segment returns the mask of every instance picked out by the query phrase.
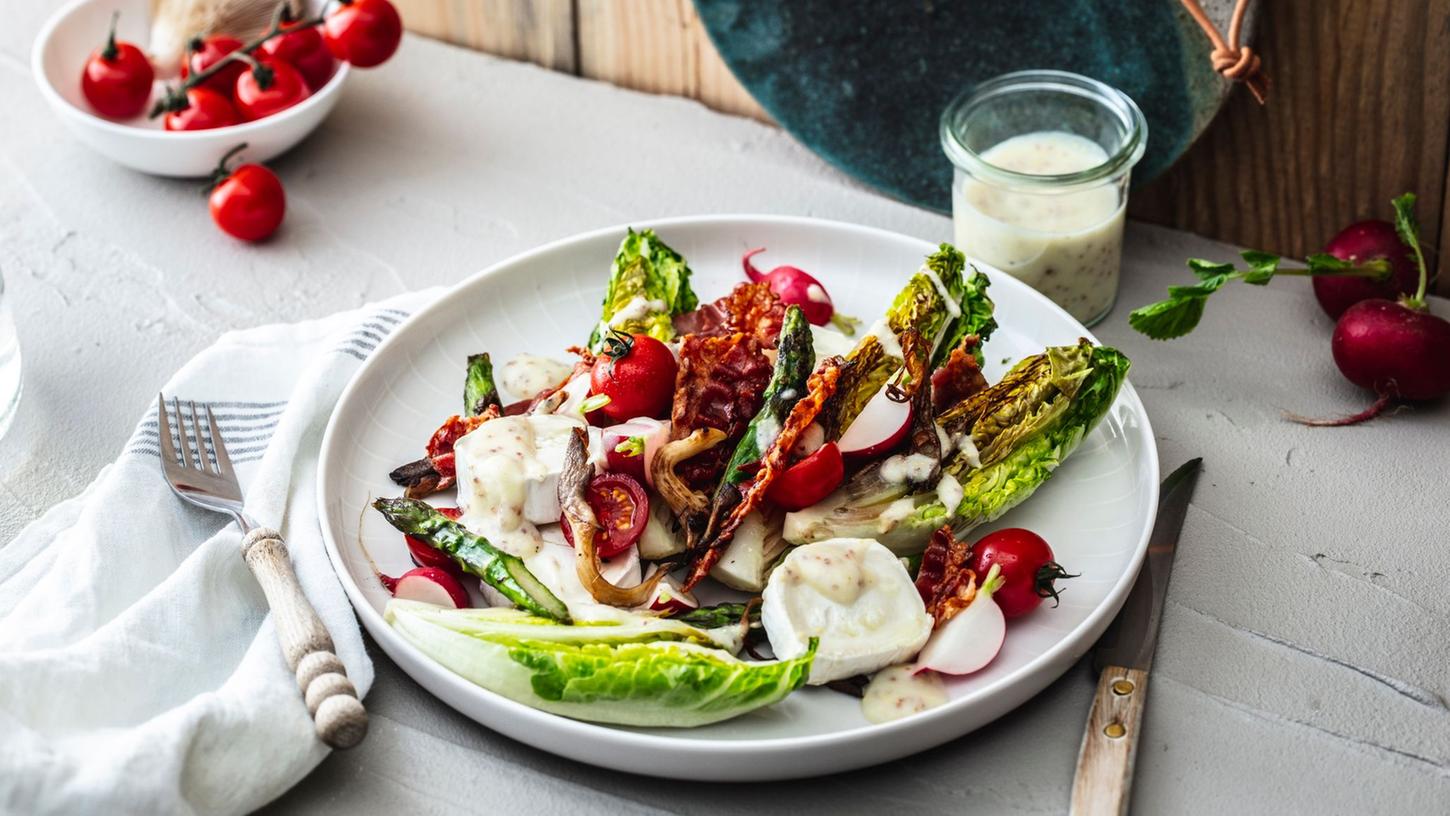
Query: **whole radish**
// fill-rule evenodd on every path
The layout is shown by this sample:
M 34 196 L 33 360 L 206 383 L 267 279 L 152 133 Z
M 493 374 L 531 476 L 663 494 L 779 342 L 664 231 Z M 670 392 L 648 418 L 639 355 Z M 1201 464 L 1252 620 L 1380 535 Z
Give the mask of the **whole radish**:
M 1333 237 L 1325 246 L 1325 253 L 1357 265 L 1382 258 L 1390 263 L 1393 271 L 1390 279 L 1381 281 L 1362 277 L 1317 276 L 1311 280 L 1315 296 L 1324 311 L 1332 318 L 1337 319 L 1354 304 L 1373 298 L 1392 299 L 1416 291 L 1419 275 L 1412 250 L 1400 238 L 1393 223 L 1381 220 L 1367 220 L 1349 226 Z
M 752 257 L 766 250 L 763 246 L 746 252 L 742 258 L 743 271 L 752 282 L 765 282 L 779 296 L 784 304 L 799 306 L 807 320 L 813 325 L 822 326 L 833 323 L 849 333 L 853 328 L 851 319 L 836 316 L 832 300 L 826 290 L 813 276 L 794 266 L 782 265 L 763 273 L 752 262 Z
M 1395 301 L 1378 298 L 1360 301 L 1347 309 L 1339 319 L 1332 338 L 1332 356 L 1344 376 L 1354 384 L 1375 391 L 1379 399 L 1365 411 L 1344 418 L 1323 420 L 1295 419 L 1306 424 L 1324 426 L 1356 424 L 1375 417 L 1396 400 L 1431 400 L 1450 393 L 1450 322 L 1428 312 L 1425 299 L 1427 274 L 1414 213 L 1415 196 L 1407 193 L 1394 200 L 1397 233 L 1412 252 L 1418 272 L 1416 291 Z

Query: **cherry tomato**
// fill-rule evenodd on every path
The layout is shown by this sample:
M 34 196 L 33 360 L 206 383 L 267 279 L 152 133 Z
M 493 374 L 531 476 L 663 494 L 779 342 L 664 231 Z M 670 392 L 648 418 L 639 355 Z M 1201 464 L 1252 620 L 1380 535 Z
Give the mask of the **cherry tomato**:
M 322 34 L 327 47 L 334 56 L 360 68 L 374 67 L 389 59 L 398 48 L 402 35 L 402 23 L 397 11 L 389 0 L 340 0 L 341 6 L 327 15 L 322 24 Z
M 204 38 L 194 38 L 189 45 L 189 49 L 183 60 L 180 73 L 182 79 L 208 69 L 227 55 L 241 48 L 243 44 L 238 38 L 222 35 L 215 35 Z M 246 68 L 246 64 L 238 59 L 230 62 L 215 74 L 203 81 L 200 85 L 228 97 L 232 94 L 237 78 Z
M 335 59 L 323 41 L 322 35 L 315 26 L 291 30 L 299 26 L 298 22 L 282 24 L 282 30 L 289 32 L 264 42 L 258 49 L 260 54 L 289 63 L 299 71 L 310 91 L 316 93 L 330 78 L 334 72 Z
M 168 111 L 164 117 L 164 129 L 168 131 L 194 131 L 234 125 L 241 121 L 239 115 L 227 97 L 212 90 L 204 84 L 186 91 L 188 107 L 178 111 Z
M 151 94 L 155 71 L 142 50 L 133 44 L 115 40 L 115 29 L 119 14 L 113 14 L 107 43 L 92 54 L 85 64 L 81 81 L 83 94 L 94 109 L 103 116 L 120 119 L 137 116 L 143 111 Z
M 1005 584 L 992 596 L 1007 618 L 1019 617 L 1037 608 L 1044 598 L 1052 597 L 1056 601 L 1058 594 L 1053 582 L 1058 579 L 1076 577 L 1067 573 L 1054 559 L 1052 550 L 1045 540 L 1030 531 L 1019 528 L 1008 528 L 988 534 L 974 545 L 969 566 L 981 580 L 993 564 L 999 565 Z
M 776 505 L 788 511 L 798 511 L 814 505 L 828 496 L 844 480 L 844 460 L 836 442 L 829 442 L 778 475 L 768 488 L 767 496 Z
M 645 334 L 626 335 L 615 333 L 607 337 L 604 352 L 599 356 L 590 372 L 591 394 L 608 396 L 610 401 L 597 411 L 618 423 L 639 417 L 659 418 L 668 410 L 673 400 L 677 365 L 674 355 L 664 343 Z
M 234 92 L 234 98 L 237 109 L 244 120 L 250 121 L 274 114 L 301 102 L 310 95 L 306 82 L 296 68 L 284 61 L 268 59 L 259 61 L 259 67 L 242 73 L 237 79 Z
M 420 567 L 433 567 L 447 570 L 455 574 L 459 571 L 459 567 L 448 554 L 431 546 L 422 540 L 413 536 L 405 535 L 405 540 L 414 563 Z M 450 519 L 457 520 L 461 515 L 461 509 L 449 507 L 436 507 L 437 512 Z
M 274 173 L 260 165 L 243 163 L 212 188 L 209 199 L 209 205 L 212 218 L 223 231 L 239 239 L 250 241 L 260 241 L 272 235 L 281 223 L 285 213 L 285 194 L 281 183 Z
M 601 558 L 610 558 L 624 552 L 640 538 L 649 519 L 649 502 L 644 488 L 634 478 L 619 472 L 607 472 L 594 477 L 586 489 L 586 498 L 601 528 L 596 539 L 596 551 Z M 574 545 L 573 537 L 568 524 L 563 522 L 563 532 L 570 545 Z

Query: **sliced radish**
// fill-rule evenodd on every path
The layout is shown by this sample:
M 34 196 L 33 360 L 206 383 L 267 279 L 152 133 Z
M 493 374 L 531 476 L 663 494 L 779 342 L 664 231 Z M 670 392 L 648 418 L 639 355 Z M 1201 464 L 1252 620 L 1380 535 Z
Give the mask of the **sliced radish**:
M 431 567 L 420 567 L 403 574 L 397 579 L 393 595 L 397 598 L 422 602 L 448 608 L 467 608 L 471 606 L 467 593 L 459 581 L 449 572 Z
M 862 411 L 846 430 L 839 441 L 842 453 L 848 456 L 864 458 L 876 456 L 890 451 L 904 439 L 908 432 L 912 416 L 911 402 L 898 402 L 892 399 L 888 389 L 884 387 L 865 406 Z
M 654 594 L 649 603 L 648 608 L 653 611 L 659 611 L 666 615 L 672 615 L 683 614 L 700 607 L 699 602 L 693 594 L 683 589 L 680 583 L 671 576 L 666 576 L 657 586 Z
M 404 535 L 411 559 L 416 566 L 438 568 L 457 575 L 459 569 L 450 555 L 431 546 L 421 539 L 412 536 Z M 458 508 L 450 507 L 437 507 L 437 512 L 452 520 L 457 520 L 462 514 Z
M 614 457 L 623 456 L 614 451 L 620 444 L 634 437 L 640 437 L 643 441 L 642 457 L 638 463 L 643 471 L 643 477 L 646 483 L 653 486 L 649 465 L 657 451 L 669 441 L 671 426 L 669 420 L 661 420 L 645 417 L 640 417 L 604 429 L 602 433 L 602 446 L 606 457 L 605 468 L 613 470 L 618 468 L 639 478 L 632 470 L 633 463 L 619 462 L 625 467 L 616 467 Z
M 944 674 L 963 675 L 977 671 L 989 664 L 999 652 L 1006 633 L 1005 617 L 992 595 L 1003 583 L 998 566 L 994 564 L 969 605 L 937 629 L 919 654 L 916 663 L 916 672 L 930 669 Z

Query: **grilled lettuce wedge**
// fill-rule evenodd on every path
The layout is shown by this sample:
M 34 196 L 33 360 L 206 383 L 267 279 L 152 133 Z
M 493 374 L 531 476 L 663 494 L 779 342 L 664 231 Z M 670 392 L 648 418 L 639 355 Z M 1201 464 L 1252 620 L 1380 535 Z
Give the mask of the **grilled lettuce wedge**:
M 944 412 L 938 421 L 947 444 L 942 458 L 940 482 L 930 486 L 885 478 L 892 472 L 891 459 L 878 461 L 864 469 L 820 504 L 786 516 L 783 536 L 794 545 L 838 537 L 871 537 L 904 556 L 921 551 L 933 530 L 949 523 L 958 534 L 997 518 L 1030 496 L 1077 447 L 1109 410 L 1131 364 L 1121 352 L 1083 340 L 1074 346 L 1053 347 L 1021 361 L 997 384 L 971 396 Z

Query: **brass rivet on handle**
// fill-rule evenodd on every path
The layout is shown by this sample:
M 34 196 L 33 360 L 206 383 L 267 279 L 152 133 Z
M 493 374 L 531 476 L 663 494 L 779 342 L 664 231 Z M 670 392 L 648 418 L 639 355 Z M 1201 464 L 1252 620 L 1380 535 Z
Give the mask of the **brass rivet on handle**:
M 1111 687 L 1113 692 L 1117 695 L 1122 696 L 1132 693 L 1135 689 L 1133 682 L 1127 679 L 1119 679 L 1113 683 Z
M 1107 725 L 1104 729 L 1104 733 L 1107 737 L 1116 739 L 1123 737 L 1126 733 L 1126 728 L 1119 722 L 1115 721 Z

